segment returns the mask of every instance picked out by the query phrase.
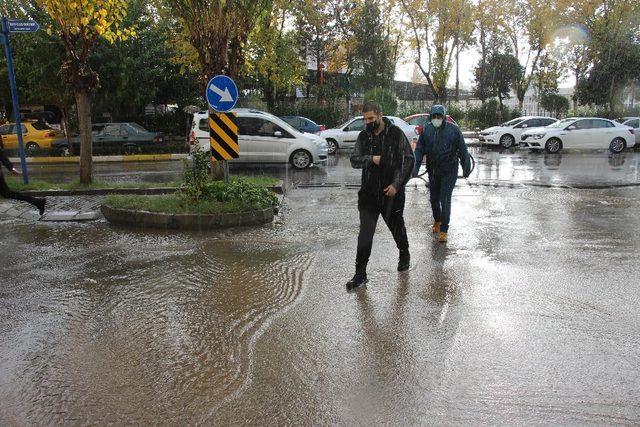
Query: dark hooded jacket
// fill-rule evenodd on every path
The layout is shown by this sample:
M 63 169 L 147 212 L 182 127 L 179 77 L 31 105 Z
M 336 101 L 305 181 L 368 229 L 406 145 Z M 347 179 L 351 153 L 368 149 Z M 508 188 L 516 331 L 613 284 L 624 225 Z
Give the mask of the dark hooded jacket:
M 388 118 L 382 117 L 386 128 L 377 136 L 366 130 L 360 132 L 350 158 L 352 168 L 362 168 L 361 189 L 359 194 L 373 197 L 381 203 L 384 199 L 384 188 L 393 184 L 397 191 L 403 191 L 404 186 L 410 178 L 415 162 L 412 150 L 403 131 L 398 127 L 392 124 Z M 381 162 L 379 166 L 373 163 L 373 158 L 376 154 L 381 156 Z
M 446 121 L 446 109 L 441 105 L 434 105 L 431 109 L 431 118 L 435 114 L 440 114 L 443 118 L 443 123 L 438 129 L 431 123 L 426 124 L 419 138 L 415 151 L 415 158 L 416 160 L 413 175 L 417 175 L 423 156 L 427 155 L 427 169 L 430 174 L 435 174 L 439 176 L 451 174 L 457 174 L 459 161 L 463 169 L 463 176 L 467 177 L 471 171 L 471 159 L 462 133 L 457 125 L 450 123 Z

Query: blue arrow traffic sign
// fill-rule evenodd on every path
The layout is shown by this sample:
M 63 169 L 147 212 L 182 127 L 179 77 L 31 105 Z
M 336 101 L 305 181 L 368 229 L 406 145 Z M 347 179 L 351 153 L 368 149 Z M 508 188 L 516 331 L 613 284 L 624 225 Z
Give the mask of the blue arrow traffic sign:
M 40 26 L 36 21 L 30 20 L 8 20 L 7 27 L 9 32 L 35 32 L 39 30 Z
M 238 90 L 234 81 L 229 77 L 222 75 L 217 75 L 208 82 L 206 90 L 205 97 L 210 107 L 217 112 L 228 112 L 235 107 L 238 97 Z

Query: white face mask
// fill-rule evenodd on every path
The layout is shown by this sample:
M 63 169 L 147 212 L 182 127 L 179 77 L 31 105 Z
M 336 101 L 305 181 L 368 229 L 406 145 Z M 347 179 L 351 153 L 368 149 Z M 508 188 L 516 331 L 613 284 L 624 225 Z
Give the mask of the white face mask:
M 438 128 L 442 125 L 443 119 L 435 119 L 435 118 L 431 120 L 431 121 L 434 126 L 434 127 Z

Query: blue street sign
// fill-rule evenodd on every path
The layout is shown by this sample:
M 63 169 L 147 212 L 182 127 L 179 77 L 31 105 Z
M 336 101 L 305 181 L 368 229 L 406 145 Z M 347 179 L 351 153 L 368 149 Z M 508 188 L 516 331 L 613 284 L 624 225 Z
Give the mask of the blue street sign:
M 238 90 L 234 81 L 229 77 L 222 75 L 218 75 L 211 79 L 207 84 L 205 97 L 210 107 L 217 112 L 228 112 L 235 107 L 238 97 Z
M 3 45 L 6 57 L 10 89 L 12 101 L 12 105 L 14 116 L 14 120 L 18 142 L 18 149 L 21 161 L 21 166 L 24 184 L 28 184 L 29 180 L 22 134 L 22 126 L 20 121 L 19 104 L 17 88 L 13 63 L 13 58 L 9 42 L 10 26 L 10 21 L 4 17 L 1 18 L 1 33 L 0 41 Z M 36 31 L 38 27 L 36 22 L 36 29 L 31 31 Z
M 7 27 L 9 32 L 35 32 L 39 30 L 40 26 L 36 21 L 30 20 L 8 20 Z

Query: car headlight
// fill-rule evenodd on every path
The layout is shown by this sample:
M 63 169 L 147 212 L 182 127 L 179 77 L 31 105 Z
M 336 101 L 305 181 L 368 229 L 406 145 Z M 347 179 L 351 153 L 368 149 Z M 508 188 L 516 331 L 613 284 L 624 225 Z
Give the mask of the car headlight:
M 539 140 L 541 139 L 546 135 L 543 133 L 539 134 L 534 134 L 532 137 L 532 139 Z

